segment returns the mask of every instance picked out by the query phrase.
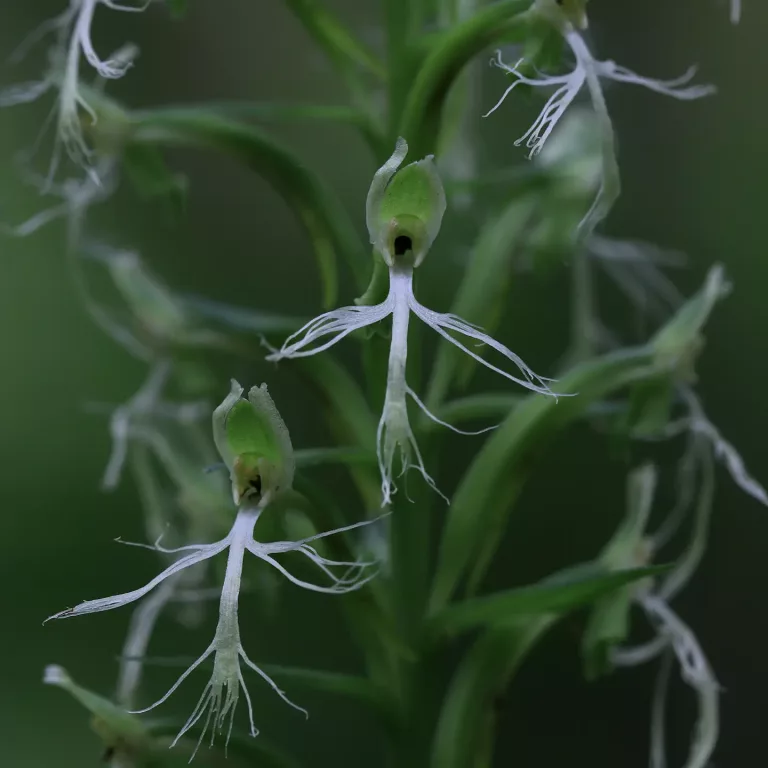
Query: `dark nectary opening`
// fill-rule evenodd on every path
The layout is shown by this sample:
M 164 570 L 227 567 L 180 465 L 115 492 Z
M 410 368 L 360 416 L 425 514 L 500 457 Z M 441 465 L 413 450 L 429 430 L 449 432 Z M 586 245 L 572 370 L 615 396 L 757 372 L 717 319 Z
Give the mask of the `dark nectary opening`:
M 410 237 L 403 235 L 398 235 L 394 241 L 394 252 L 396 256 L 402 256 L 412 249 L 412 241 Z

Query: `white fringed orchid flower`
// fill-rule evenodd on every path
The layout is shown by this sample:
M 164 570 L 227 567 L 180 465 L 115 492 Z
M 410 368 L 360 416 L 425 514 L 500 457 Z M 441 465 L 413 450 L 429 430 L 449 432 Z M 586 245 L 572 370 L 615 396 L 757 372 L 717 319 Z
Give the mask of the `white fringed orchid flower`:
M 191 673 L 213 655 L 213 672 L 196 706 L 175 739 L 173 745 L 202 720 L 202 731 L 197 746 L 211 727 L 211 739 L 227 725 L 228 740 L 241 688 L 247 702 L 251 735 L 257 735 L 241 663 L 255 672 L 289 705 L 307 713 L 291 701 L 272 679 L 247 656 L 241 641 L 238 618 L 238 603 L 244 556 L 248 552 L 272 566 L 295 585 L 320 593 L 341 594 L 362 588 L 375 574 L 370 562 L 339 562 L 322 557 L 311 543 L 315 540 L 367 524 L 367 521 L 296 541 L 259 542 L 253 537 L 254 525 L 271 503 L 291 488 L 294 474 L 293 450 L 287 430 L 265 386 L 251 388 L 247 400 L 242 397 L 243 389 L 234 381 L 230 393 L 213 414 L 213 428 L 216 445 L 230 473 L 233 496 L 238 510 L 230 531 L 222 540 L 208 544 L 192 544 L 172 549 L 161 547 L 159 542 L 147 548 L 167 553 L 179 553 L 180 557 L 161 573 L 141 588 L 111 597 L 86 601 L 50 617 L 56 619 L 110 610 L 135 602 L 172 576 L 227 551 L 227 565 L 220 598 L 218 623 L 213 640 L 201 655 L 177 680 L 164 696 L 150 706 L 132 714 L 146 712 L 165 702 Z M 328 583 L 323 585 L 303 580 L 292 574 L 275 557 L 290 552 L 296 552 L 304 556 L 324 574 Z
M 505 64 L 499 51 L 492 63 L 515 78 L 494 106 L 486 113 L 486 117 L 495 112 L 518 85 L 523 84 L 536 88 L 551 88 L 555 89 L 534 121 L 525 133 L 514 143 L 518 146 L 524 144 L 530 150 L 529 157 L 533 157 L 539 153 L 554 129 L 582 89 L 586 84 L 596 111 L 600 114 L 605 112 L 604 99 L 600 79 L 642 86 L 658 93 L 682 100 L 694 100 L 715 93 L 715 87 L 707 85 L 689 85 L 696 73 L 696 67 L 691 67 L 682 76 L 669 80 L 653 79 L 639 75 L 611 60 L 599 61 L 594 58 L 583 38 L 569 23 L 563 28 L 563 36 L 576 60 L 572 72 L 560 75 L 550 75 L 540 72 L 533 78 L 520 71 L 525 59 L 520 59 L 513 65 Z
M 306 357 L 326 350 L 354 331 L 392 317 L 392 330 L 385 400 L 377 432 L 377 453 L 382 482 L 382 506 L 389 504 L 396 489 L 394 478 L 395 455 L 399 454 L 402 474 L 415 467 L 431 487 L 438 490 L 425 467 L 407 414 L 407 396 L 411 397 L 427 416 L 452 429 L 433 415 L 406 382 L 406 363 L 409 320 L 412 313 L 451 343 L 493 371 L 533 391 L 552 396 L 547 380 L 537 375 L 513 352 L 475 326 L 454 315 L 435 312 L 420 304 L 413 293 L 413 272 L 424 260 L 439 231 L 446 205 L 443 187 L 432 156 L 400 168 L 408 149 L 406 141 L 400 138 L 391 157 L 375 174 L 366 202 L 366 220 L 375 259 L 381 259 L 389 272 L 389 292 L 383 302 L 372 306 L 350 306 L 322 314 L 288 338 L 281 349 L 274 351 L 267 359 L 275 360 Z M 470 339 L 490 347 L 515 365 L 523 376 L 518 377 L 487 361 L 468 346 L 462 339 Z
M 600 188 L 591 208 L 580 224 L 579 229 L 582 235 L 590 235 L 598 224 L 607 216 L 620 191 L 620 177 L 616 156 L 615 140 L 612 122 L 602 89 L 601 80 L 639 85 L 656 92 L 681 100 L 693 100 L 712 94 L 716 89 L 711 86 L 689 86 L 697 68 L 692 67 L 681 77 L 670 80 L 656 80 L 642 76 L 610 60 L 602 61 L 595 59 L 579 31 L 587 26 L 585 0 L 537 0 L 536 9 L 541 17 L 553 25 L 570 49 L 575 61 L 572 72 L 560 75 L 549 75 L 538 72 L 533 77 L 521 71 L 522 59 L 512 66 L 503 63 L 500 51 L 493 63 L 515 78 L 492 109 L 487 112 L 486 117 L 498 109 L 512 90 L 522 83 L 533 88 L 551 88 L 555 89 L 530 127 L 514 144 L 519 145 L 524 143 L 529 150 L 529 158 L 539 153 L 561 119 L 584 87 L 588 90 L 592 106 L 598 121 L 603 157 L 603 170 Z
M 51 52 L 51 70 L 39 81 L 22 84 L 0 92 L 0 107 L 34 101 L 53 88 L 58 90 L 58 103 L 55 111 L 56 135 L 54 153 L 49 171 L 49 182 L 53 180 L 60 165 L 62 148 L 77 166 L 84 168 L 95 182 L 99 183 L 98 170 L 91 164 L 92 152 L 83 134 L 82 123 L 84 116 L 95 122 L 97 117 L 80 86 L 80 64 L 83 56 L 101 78 L 112 80 L 121 78 L 132 65 L 137 53 L 135 46 L 126 45 L 103 60 L 96 51 L 92 41 L 91 31 L 96 8 L 101 5 L 112 10 L 127 12 L 140 12 L 146 9 L 152 1 L 119 3 L 115 0 L 69 0 L 69 7 L 64 12 L 40 26 L 17 51 L 17 57 L 21 56 L 29 45 L 52 31 L 56 36 L 56 43 Z

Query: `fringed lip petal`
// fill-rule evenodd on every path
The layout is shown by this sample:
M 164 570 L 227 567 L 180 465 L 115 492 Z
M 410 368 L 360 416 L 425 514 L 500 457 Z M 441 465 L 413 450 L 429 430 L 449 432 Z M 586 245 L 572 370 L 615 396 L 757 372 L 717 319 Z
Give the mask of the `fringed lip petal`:
M 361 589 L 378 575 L 378 561 L 336 561 L 320 555 L 310 543 L 332 535 L 350 531 L 378 521 L 381 517 L 363 521 L 294 541 L 259 543 L 253 537 L 254 525 L 271 498 L 265 495 L 255 507 L 241 506 L 227 537 L 213 544 L 184 546 L 176 550 L 167 550 L 157 545 L 147 545 L 149 549 L 171 552 L 188 552 L 140 589 L 103 599 L 87 601 L 50 618 L 61 618 L 114 609 L 136 601 L 165 581 L 164 587 L 174 587 L 173 576 L 228 549 L 227 567 L 219 598 L 219 617 L 214 638 L 205 650 L 176 680 L 166 693 L 149 706 L 142 709 L 133 710 L 131 714 L 144 714 L 165 703 L 189 676 L 213 655 L 213 672 L 193 710 L 173 741 L 173 746 L 203 720 L 202 731 L 192 755 L 193 759 L 210 728 L 212 744 L 216 734 L 226 730 L 225 740 L 229 742 L 240 691 L 246 699 L 251 736 L 258 734 L 254 724 L 252 703 L 241 668 L 241 662 L 258 674 L 283 701 L 307 716 L 307 711 L 293 702 L 271 678 L 247 656 L 240 639 L 238 608 L 243 562 L 246 550 L 274 568 L 292 583 L 307 590 L 328 594 L 343 594 Z M 298 553 L 314 564 L 329 582 L 329 587 L 298 578 L 271 556 L 293 551 Z M 139 646 L 142 652 L 146 644 L 142 639 Z
M 310 356 L 328 349 L 353 332 L 381 321 L 392 313 L 392 303 L 388 300 L 380 304 L 372 306 L 351 306 L 331 311 L 317 317 L 289 337 L 280 348 L 266 357 L 272 362 L 287 358 L 297 358 Z M 317 346 L 312 345 L 328 336 L 332 337 Z
M 169 577 L 187 568 L 211 558 L 223 551 L 229 546 L 229 539 L 226 538 L 214 544 L 202 545 L 197 551 L 183 557 L 173 563 L 157 576 L 141 588 L 121 594 L 105 598 L 85 601 L 74 607 L 60 612 L 49 617 L 46 621 L 82 615 L 104 611 L 124 606 L 138 600 Z
M 516 354 L 478 327 L 451 313 L 438 313 L 423 306 L 414 297 L 412 285 L 412 268 L 396 267 L 390 268 L 390 289 L 386 300 L 379 305 L 348 307 L 325 313 L 306 324 L 302 329 L 288 338 L 281 348 L 267 357 L 271 360 L 306 357 L 328 349 L 353 331 L 380 321 L 392 314 L 392 328 L 385 400 L 377 429 L 376 442 L 378 462 L 381 478 L 382 506 L 387 506 L 396 490 L 394 464 L 399 454 L 402 477 L 411 468 L 418 470 L 427 484 L 448 501 L 426 469 L 416 438 L 408 420 L 407 397 L 411 397 L 430 419 L 459 433 L 479 434 L 493 427 L 470 433 L 457 429 L 434 416 L 407 383 L 405 379 L 409 317 L 411 312 L 449 342 L 487 368 L 532 391 L 557 398 L 549 386 L 551 380 L 538 375 Z M 516 376 L 493 364 L 475 352 L 453 334 L 485 344 L 514 364 L 522 374 Z
M 455 346 L 489 369 L 528 389 L 545 395 L 556 396 L 546 383 L 551 380 L 538 375 L 517 355 L 495 339 L 476 327 L 453 315 L 439 313 L 422 306 L 411 293 L 410 302 L 411 309 L 422 321 Z M 519 378 L 490 363 L 450 334 L 449 330 L 487 345 L 505 357 L 517 366 L 525 378 Z

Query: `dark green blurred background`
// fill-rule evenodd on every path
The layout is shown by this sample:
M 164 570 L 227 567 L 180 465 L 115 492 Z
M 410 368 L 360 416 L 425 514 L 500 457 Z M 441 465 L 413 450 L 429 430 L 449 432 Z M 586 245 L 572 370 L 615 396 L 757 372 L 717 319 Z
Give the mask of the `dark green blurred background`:
M 98 765 L 99 745 L 74 701 L 40 683 L 45 663 L 62 663 L 85 685 L 110 694 L 128 610 L 42 627 L 44 617 L 78 601 L 136 587 L 157 570 L 153 555 L 113 544 L 113 537 L 142 537 L 137 501 L 128 476 L 119 491 L 107 496 L 97 488 L 109 449 L 105 419 L 84 412 L 89 402 L 119 403 L 136 390 L 145 371 L 91 324 L 75 297 L 65 264 L 63 223 L 57 222 L 30 239 L 0 239 L 0 468 L 0 583 L 3 597 L 0 636 L 0 765 L 78 768 Z M 612 234 L 655 241 L 687 252 L 691 265 L 678 282 L 689 292 L 715 260 L 724 262 L 736 289 L 715 313 L 699 368 L 702 395 L 709 415 L 740 451 L 759 481 L 768 482 L 764 446 L 768 370 L 763 357 L 768 326 L 766 197 L 768 109 L 765 84 L 767 5 L 746 0 L 743 24 L 730 27 L 725 0 L 653 0 L 636 4 L 591 0 L 591 37 L 598 54 L 651 76 L 673 76 L 698 61 L 701 79 L 718 85 L 717 97 L 686 105 L 626 86 L 609 90 L 620 141 L 625 193 L 607 228 Z M 97 211 L 92 227 L 118 245 L 134 246 L 173 286 L 249 307 L 309 315 L 319 308 L 319 288 L 306 240 L 289 211 L 262 182 L 222 158 L 183 153 L 171 159 L 191 180 L 187 214 L 182 220 L 160 206 L 145 206 L 126 193 Z M 279 1 L 191 0 L 189 17 L 179 24 L 157 9 L 143 15 L 98 11 L 94 39 L 104 53 L 126 40 L 139 42 L 143 54 L 127 78 L 110 91 L 133 106 L 227 98 L 339 103 L 343 96 L 329 67 Z M 739 493 L 721 470 L 711 546 L 699 577 L 676 605 L 695 630 L 723 686 L 723 731 L 715 764 L 729 766 L 764 764 L 768 628 L 764 591 L 768 578 L 768 511 Z M 498 765 L 633 768 L 646 765 L 651 669 L 640 669 L 587 688 L 579 676 L 577 620 L 537 652 L 499 706 L 501 731 Z M 581 428 L 557 443 L 535 475 L 515 516 L 494 584 L 520 582 L 594 554 L 622 514 L 625 463 L 615 459 L 600 439 Z M 274 616 L 243 600 L 243 639 L 254 660 L 355 670 L 359 660 L 346 640 L 333 599 L 285 592 Z M 253 681 L 261 732 L 296 749 L 309 766 L 378 765 L 379 735 L 354 708 L 297 694 L 313 714 L 308 723 Z M 551 373 L 565 338 L 567 288 L 561 276 L 545 282 L 522 276 L 500 335 L 542 373 Z M 375 165 L 358 138 L 345 128 L 280 126 L 280 135 L 339 192 L 363 229 L 363 199 Z M 15 154 L 32 143 L 50 103 L 0 112 L 0 219 L 18 223 L 42 205 L 34 190 L 20 182 Z M 266 378 L 299 448 L 318 444 L 324 434 L 300 390 L 273 371 L 235 364 L 220 370 L 223 395 L 230 374 L 251 385 Z M 524 153 L 512 145 L 531 107 L 512 99 L 488 121 L 477 117 L 481 164 L 488 169 L 520 163 Z M 36 24 L 61 10 L 65 0 L 5 1 L 0 26 L 0 54 L 6 55 Z M 444 309 L 460 276 L 461 248 L 439 239 L 427 264 L 429 305 Z M 368 43 L 380 43 L 379 4 L 373 0 L 329 0 Z M 683 762 L 693 709 L 689 692 L 679 683 L 673 692 L 672 767 Z M 186 636 L 162 623 L 153 653 L 195 655 L 207 645 L 210 628 Z M 45 63 L 42 49 L 18 67 L 3 66 L 0 81 L 9 84 L 33 78 Z M 169 703 L 167 712 L 187 713 L 204 683 L 194 677 Z M 500 72 L 483 68 L 483 107 L 491 106 L 505 83 Z M 175 670 L 152 670 L 152 690 L 164 691 Z

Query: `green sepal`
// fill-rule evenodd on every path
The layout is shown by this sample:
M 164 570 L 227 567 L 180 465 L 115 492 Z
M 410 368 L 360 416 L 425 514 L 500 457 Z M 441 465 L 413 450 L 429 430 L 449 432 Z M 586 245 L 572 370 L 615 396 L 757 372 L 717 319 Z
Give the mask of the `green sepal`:
M 432 155 L 399 169 L 409 148 L 404 138 L 399 138 L 392 156 L 375 174 L 368 195 L 366 206 L 366 219 L 370 238 L 376 252 L 380 254 L 386 264 L 391 267 L 398 261 L 416 267 L 420 265 L 439 232 L 446 206 L 444 189 Z
M 637 568 L 610 569 L 598 563 L 588 563 L 557 572 L 537 583 L 459 602 L 444 609 L 429 622 L 433 636 L 451 635 L 481 627 L 489 627 L 511 624 L 522 616 L 536 616 L 569 611 L 594 602 L 599 598 L 626 585 L 669 570 L 669 566 L 661 566 Z
M 355 305 L 362 306 L 370 306 L 381 303 L 386 299 L 389 289 L 389 270 L 381 254 L 374 248 L 373 255 L 373 270 L 369 284 L 365 292 L 359 298 L 355 299 Z
M 290 488 L 293 482 L 294 466 L 293 450 L 288 431 L 268 392 L 266 384 L 251 389 L 247 400 L 242 398 L 243 388 L 233 379 L 230 393 L 215 410 L 213 416 L 213 434 L 217 449 L 230 472 L 234 500 L 236 504 L 249 497 L 260 497 Z
M 679 376 L 689 380 L 692 376 L 692 365 L 702 345 L 701 332 L 716 304 L 730 292 L 730 285 L 725 277 L 722 265 L 717 264 L 709 270 L 705 283 L 698 293 L 684 304 L 677 313 L 656 335 L 652 341 L 652 345 L 659 360 L 663 365 L 674 368 Z

